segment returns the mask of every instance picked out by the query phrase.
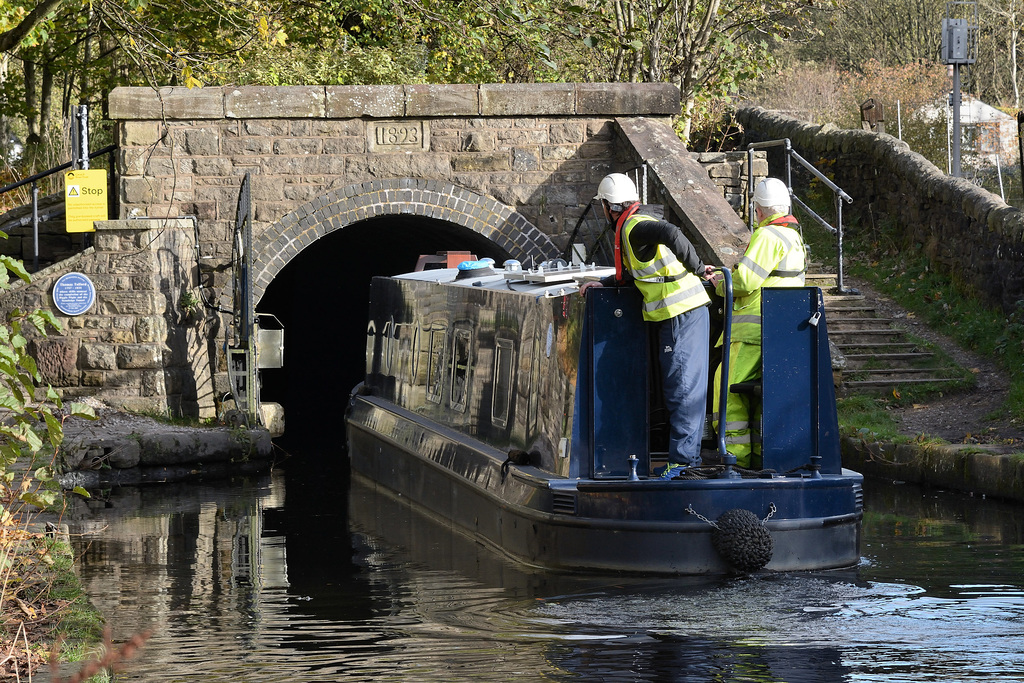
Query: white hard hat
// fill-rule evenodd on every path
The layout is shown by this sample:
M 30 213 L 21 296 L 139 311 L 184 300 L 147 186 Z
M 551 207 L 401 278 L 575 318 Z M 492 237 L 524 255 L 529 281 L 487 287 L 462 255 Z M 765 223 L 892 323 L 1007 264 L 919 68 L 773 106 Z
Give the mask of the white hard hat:
M 613 173 L 604 177 L 599 185 L 595 200 L 605 200 L 612 204 L 620 204 L 624 202 L 639 202 L 639 197 L 636 186 L 628 176 L 620 173 Z
M 791 210 L 791 203 L 790 194 L 786 185 L 780 180 L 776 178 L 766 178 L 758 183 L 755 189 L 753 200 L 754 204 L 765 208 L 776 207 L 783 210 L 787 213 Z

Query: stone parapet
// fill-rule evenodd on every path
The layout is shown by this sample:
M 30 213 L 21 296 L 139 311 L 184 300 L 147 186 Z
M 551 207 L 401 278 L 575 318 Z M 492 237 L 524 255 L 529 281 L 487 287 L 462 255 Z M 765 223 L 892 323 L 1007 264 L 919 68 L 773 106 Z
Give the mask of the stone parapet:
M 742 220 L 696 157 L 688 152 L 671 127 L 652 119 L 635 117 L 617 120 L 622 139 L 637 164 L 646 162 L 653 177 L 649 184 L 657 193 L 657 197 L 648 199 L 648 203 L 663 202 L 670 210 L 669 220 L 681 226 L 705 263 L 731 267 L 742 256 L 749 238 L 749 232 Z M 741 172 L 738 167 L 735 172 L 738 177 Z
M 901 227 L 904 249 L 924 252 L 934 266 L 955 275 L 956 279 L 1007 311 L 1015 310 L 1024 298 L 1024 214 L 968 180 L 947 175 L 901 141 L 886 134 L 809 124 L 760 108 L 740 108 L 736 119 L 743 127 L 747 142 L 788 138 L 799 154 L 819 168 L 828 168 L 829 176 L 855 200 L 852 205 L 844 206 L 844 224 L 869 226 L 893 220 Z
M 552 83 L 547 84 L 382 85 L 320 86 L 229 86 L 204 88 L 166 87 L 162 88 L 126 87 L 115 88 L 109 95 L 109 118 L 120 121 L 153 121 L 223 119 L 327 118 L 336 119 L 363 118 L 481 116 L 619 116 L 672 115 L 680 113 L 679 89 L 668 83 Z

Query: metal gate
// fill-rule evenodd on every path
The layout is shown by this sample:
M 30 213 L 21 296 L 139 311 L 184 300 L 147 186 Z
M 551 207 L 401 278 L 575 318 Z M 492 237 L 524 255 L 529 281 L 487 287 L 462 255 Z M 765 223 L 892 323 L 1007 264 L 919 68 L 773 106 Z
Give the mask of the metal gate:
M 244 414 L 247 426 L 253 428 L 259 421 L 259 388 L 256 359 L 255 318 L 252 287 L 252 229 L 251 176 L 246 172 L 240 188 L 232 247 L 232 288 L 233 298 L 232 319 L 228 338 L 225 345 L 230 387 L 237 408 Z

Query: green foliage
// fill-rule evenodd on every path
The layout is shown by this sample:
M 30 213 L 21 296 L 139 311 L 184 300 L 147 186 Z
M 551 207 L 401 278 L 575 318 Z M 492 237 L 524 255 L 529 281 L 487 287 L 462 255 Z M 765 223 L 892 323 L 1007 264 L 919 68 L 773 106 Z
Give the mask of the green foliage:
M 17 600 L 22 612 L 32 612 L 31 602 L 43 595 L 32 588 L 42 567 L 54 564 L 53 558 L 48 549 L 39 550 L 40 535 L 30 531 L 31 520 L 38 510 L 54 506 L 62 497 L 54 476 L 54 460 L 63 436 L 63 419 L 68 416 L 94 417 L 92 409 L 84 404 L 64 404 L 53 388 L 45 387 L 43 402 L 36 399 L 41 379 L 35 359 L 30 354 L 29 335 L 45 335 L 48 329 L 60 330 L 59 321 L 48 311 L 22 311 L 15 309 L 7 315 L 6 324 L 0 325 L 0 584 L 0 615 L 4 614 L 5 602 Z M 10 274 L 28 282 L 29 276 L 20 262 L 5 256 L 0 258 L 0 292 L 10 289 Z
M 893 415 L 893 405 L 885 396 L 853 395 L 848 397 L 837 399 L 837 411 L 841 431 L 844 435 L 869 441 L 879 441 L 898 442 L 908 440 L 899 431 L 897 422 Z
M 420 83 L 425 81 L 425 66 L 428 55 L 424 45 L 414 46 L 398 54 L 387 48 L 363 46 L 336 41 L 316 48 L 296 47 L 287 50 L 260 48 L 253 59 L 244 63 L 235 74 L 237 83 L 244 85 L 312 85 L 387 84 Z

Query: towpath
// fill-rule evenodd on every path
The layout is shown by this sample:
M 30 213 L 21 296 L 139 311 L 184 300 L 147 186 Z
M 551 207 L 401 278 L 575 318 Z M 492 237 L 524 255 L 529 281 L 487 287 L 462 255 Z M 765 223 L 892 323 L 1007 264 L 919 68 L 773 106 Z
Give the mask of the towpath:
M 1005 371 L 989 359 L 962 348 L 948 336 L 922 322 L 887 296 L 878 292 L 863 280 L 853 279 L 851 285 L 859 289 L 881 314 L 894 320 L 894 325 L 941 348 L 958 364 L 974 373 L 977 381 L 972 389 L 932 396 L 920 403 L 911 404 L 896 410 L 900 432 L 906 436 L 915 437 L 921 435 L 940 438 L 952 444 L 981 444 L 1004 445 L 1024 452 L 1024 421 L 1002 414 L 1001 408 L 1007 397 L 1010 384 Z

